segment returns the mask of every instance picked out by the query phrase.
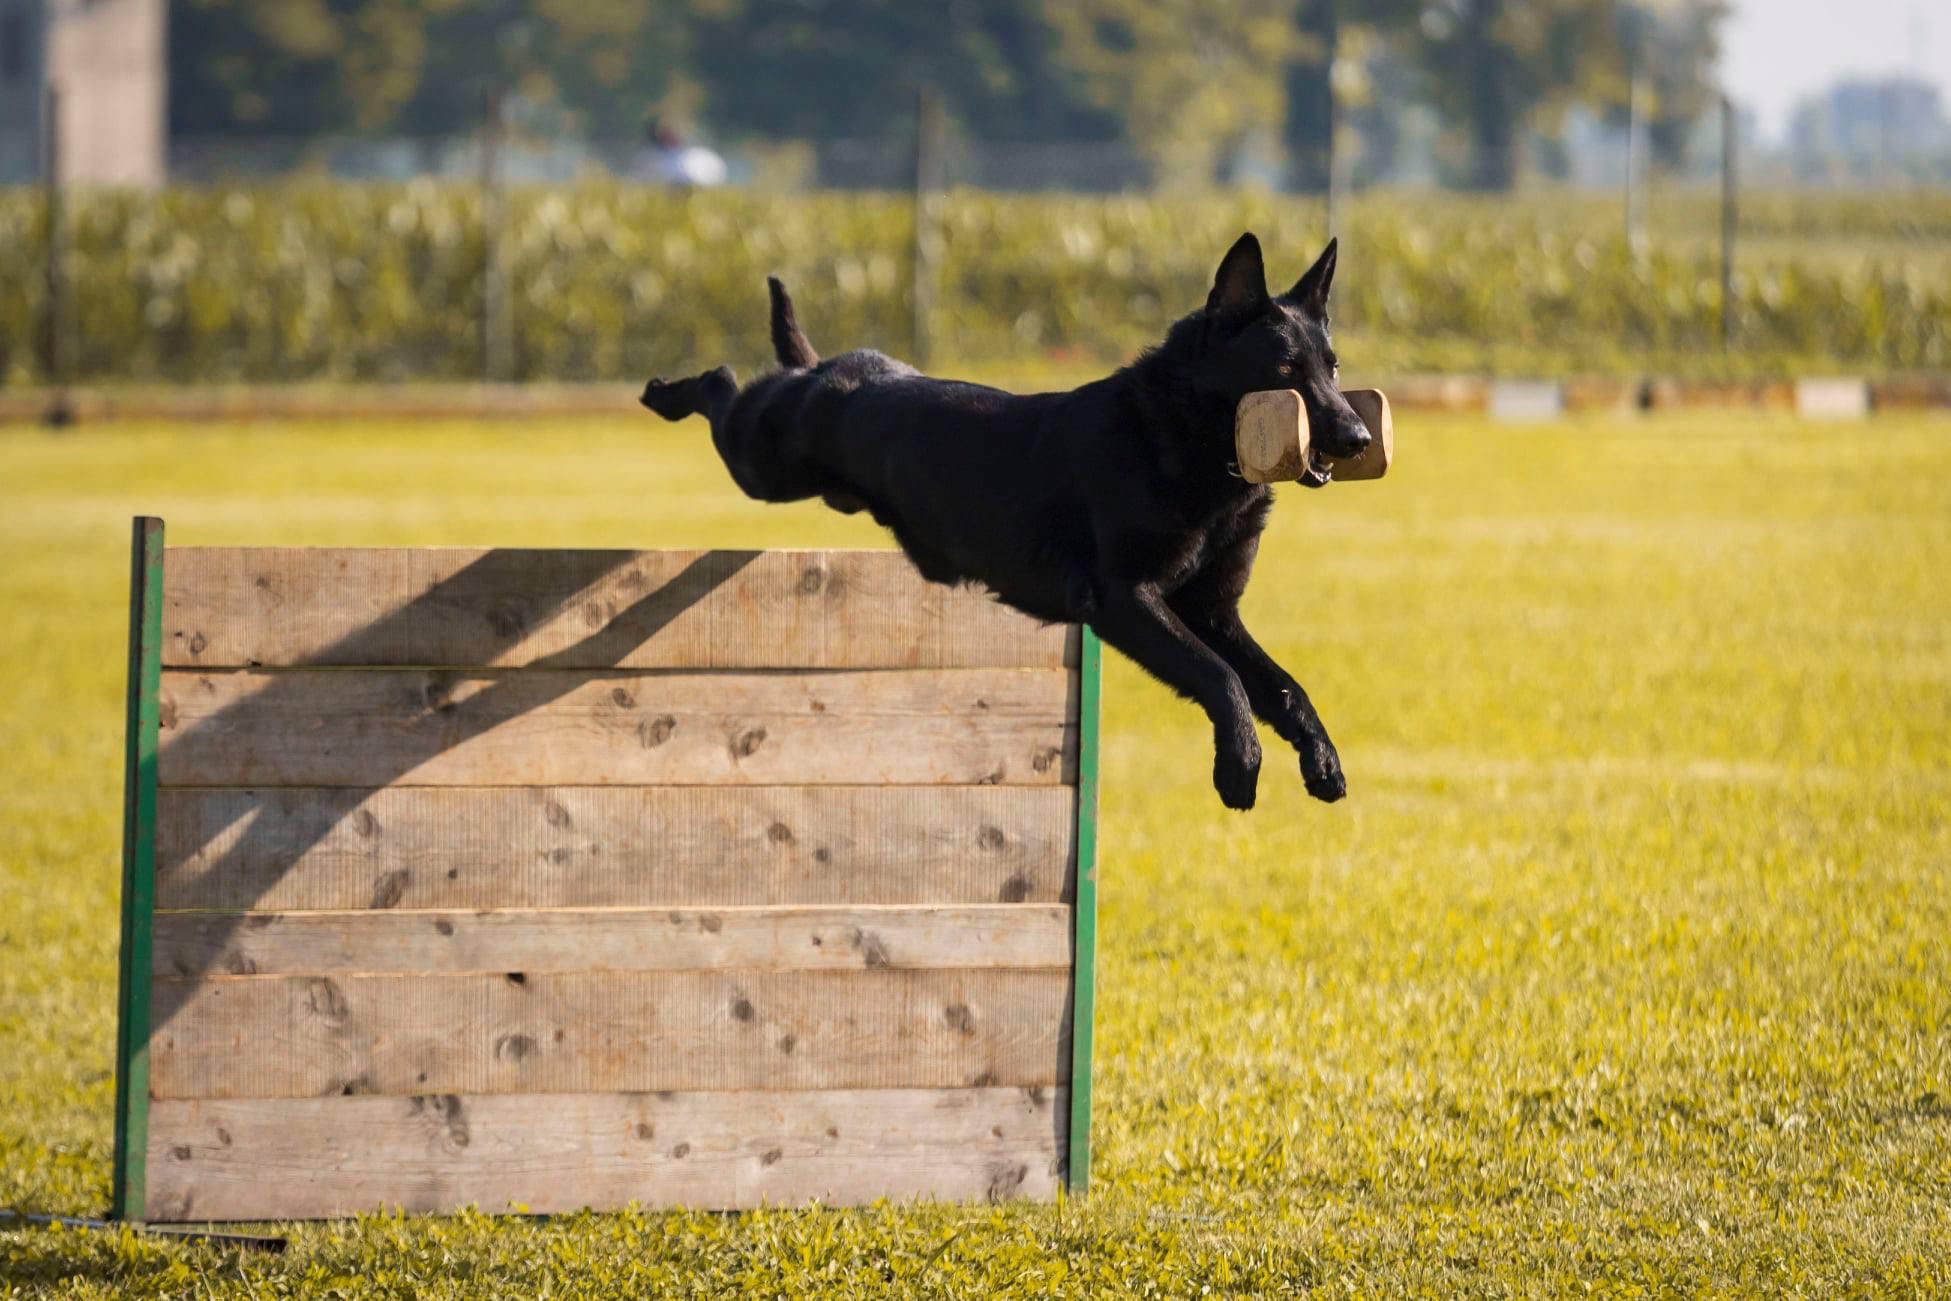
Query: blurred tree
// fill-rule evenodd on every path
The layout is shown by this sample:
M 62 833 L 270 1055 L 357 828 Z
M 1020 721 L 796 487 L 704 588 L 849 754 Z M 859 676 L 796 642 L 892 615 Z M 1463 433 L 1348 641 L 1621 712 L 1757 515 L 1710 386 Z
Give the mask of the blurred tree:
M 913 129 L 914 90 L 925 83 L 939 95 L 946 114 L 966 129 L 987 139 L 1115 139 L 1121 134 L 1118 117 L 1088 99 L 1084 79 L 1064 63 L 1042 0 L 725 0 L 720 9 L 700 15 L 696 31 L 696 69 L 706 88 L 707 115 L 720 127 L 779 138 L 906 138 Z
M 429 24 L 429 56 L 415 93 L 402 105 L 397 127 L 415 134 L 458 134 L 478 125 L 489 95 L 504 90 L 516 92 L 534 109 L 555 106 L 573 128 L 593 136 L 635 136 L 665 103 L 677 82 L 676 71 L 690 51 L 691 20 L 681 0 L 470 0 L 448 7 Z
M 1226 5 L 1204 0 L 1070 0 L 1047 7 L 1047 17 L 1059 34 L 1063 58 L 1081 74 L 1090 100 L 1122 119 L 1131 138 L 1152 158 L 1160 180 L 1169 185 L 1210 183 L 1220 161 L 1234 153 L 1251 134 L 1277 131 L 1284 110 L 1283 64 L 1296 41 L 1293 0 L 1238 0 Z
M 1515 182 L 1522 131 L 1542 112 L 1557 110 L 1617 65 L 1618 33 L 1613 20 L 1614 0 L 1431 0 L 1420 15 L 1421 41 L 1416 44 L 1434 106 L 1464 122 L 1470 143 L 1469 165 L 1462 179 L 1467 189 L 1506 191 Z
M 344 39 L 343 18 L 327 0 L 178 0 L 169 7 L 169 113 L 172 134 L 203 135 L 235 131 L 298 136 L 347 127 L 354 116 L 353 103 L 339 65 Z
M 681 0 L 175 0 L 170 17 L 172 131 L 189 135 L 240 132 L 293 136 L 352 131 L 387 131 L 418 135 L 462 134 L 479 125 L 490 90 L 515 87 L 533 101 L 558 103 L 584 130 L 634 134 L 672 85 L 674 66 L 688 51 L 690 19 Z
M 1340 16 L 1337 0 L 1298 0 L 1295 18 L 1298 35 L 1285 70 L 1286 109 L 1283 138 L 1290 162 L 1290 181 L 1298 192 L 1324 194 L 1330 186 L 1332 166 L 1331 134 L 1334 129 L 1334 97 L 1331 75 L 1339 40 Z
M 1716 68 L 1719 52 L 1718 30 L 1731 8 L 1725 0 L 1621 0 L 1617 13 L 1617 58 L 1600 71 L 1587 95 L 1616 124 L 1627 120 L 1631 78 L 1636 67 L 1647 91 L 1645 105 L 1647 139 L 1654 166 L 1671 172 L 1682 169 L 1695 122 L 1718 106 Z
M 245 133 L 296 137 L 357 131 L 453 136 L 478 126 L 492 90 L 515 89 L 534 112 L 554 111 L 564 127 L 602 136 L 635 135 L 652 113 L 702 114 L 726 130 L 778 138 L 904 139 L 913 128 L 913 89 L 927 84 L 962 130 L 989 140 L 1129 140 L 1151 159 L 1161 182 L 1208 183 L 1245 145 L 1282 138 L 1299 188 L 1319 191 L 1328 181 L 1334 54 L 1362 33 L 1364 85 L 1391 84 L 1344 119 L 1381 152 L 1407 91 L 1398 75 L 1405 64 L 1421 72 L 1414 93 L 1459 127 L 1469 151 L 1462 181 L 1492 191 L 1513 183 L 1523 136 L 1577 99 L 1623 113 L 1630 62 L 1637 58 L 1651 90 L 1650 140 L 1658 163 L 1678 165 L 1692 124 L 1713 98 L 1712 69 L 1724 0 L 985 0 L 177 0 L 171 7 L 171 126 L 178 135 Z
M 1387 181 L 1404 160 L 1405 140 L 1412 114 L 1421 106 L 1423 90 L 1420 70 L 1404 51 L 1401 42 L 1365 28 L 1350 26 L 1343 31 L 1341 60 L 1346 64 L 1338 87 L 1336 108 L 1340 124 L 1337 148 L 1350 152 L 1342 173 L 1352 185 L 1359 187 Z
M 1421 14 L 1421 0 L 1296 0 L 1294 19 L 1296 38 L 1291 44 L 1283 76 L 1286 99 L 1283 138 L 1290 164 L 1290 180 L 1294 188 L 1304 193 L 1323 193 L 1328 189 L 1332 162 L 1331 133 L 1334 129 L 1335 103 L 1331 77 L 1345 26 L 1361 26 L 1380 32 L 1394 32 L 1413 24 Z M 1393 143 L 1393 117 L 1384 106 L 1370 105 L 1369 122 L 1387 133 L 1389 145 Z

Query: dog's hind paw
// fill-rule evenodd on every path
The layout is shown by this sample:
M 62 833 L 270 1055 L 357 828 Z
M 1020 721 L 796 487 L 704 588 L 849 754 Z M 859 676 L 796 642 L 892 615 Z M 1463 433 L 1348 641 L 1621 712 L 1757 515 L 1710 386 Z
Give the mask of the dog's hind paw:
M 640 399 L 642 405 L 668 420 L 677 421 L 693 415 L 702 414 L 715 421 L 722 405 L 733 397 L 737 390 L 735 373 L 728 367 L 721 366 L 711 371 L 685 379 L 671 381 L 655 378 L 648 381 Z
M 640 405 L 669 420 L 680 420 L 696 412 L 695 383 L 691 380 L 669 381 L 654 377 L 648 381 L 640 399 Z
M 1331 804 L 1344 798 L 1347 792 L 1346 781 L 1338 756 L 1331 742 L 1324 737 L 1317 740 L 1303 742 L 1300 748 L 1300 769 L 1308 794 L 1317 799 Z

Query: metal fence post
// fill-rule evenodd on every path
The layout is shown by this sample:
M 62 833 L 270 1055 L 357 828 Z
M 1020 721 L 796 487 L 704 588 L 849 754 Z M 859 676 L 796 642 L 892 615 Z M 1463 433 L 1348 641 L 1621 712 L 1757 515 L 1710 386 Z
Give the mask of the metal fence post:
M 917 90 L 913 180 L 911 339 L 914 366 L 927 369 L 932 349 L 931 321 L 937 292 L 936 249 L 928 196 L 942 184 L 941 108 L 934 90 L 924 86 Z
M 1625 231 L 1629 247 L 1636 255 L 1644 251 L 1646 240 L 1645 182 L 1646 162 L 1645 156 L 1644 92 L 1643 75 L 1635 59 L 1630 78 L 1625 192 Z
M 43 325 L 43 375 L 51 390 L 50 404 L 43 416 L 44 423 L 57 427 L 70 424 L 74 416 L 67 389 L 69 381 L 68 310 L 65 271 L 65 222 L 61 148 L 61 101 L 59 88 L 50 81 L 44 93 L 41 160 L 46 223 L 45 262 L 45 305 Z
M 1345 152 L 1341 147 L 1342 110 L 1340 88 L 1343 67 L 1337 47 L 1328 50 L 1328 106 L 1326 138 L 1327 160 L 1325 206 L 1326 238 L 1335 238 L 1338 234 L 1348 181 Z M 1337 25 L 1336 34 L 1338 43 L 1339 29 Z
M 1738 126 L 1732 99 L 1724 93 L 1721 97 L 1721 260 L 1720 275 L 1721 285 L 1720 324 L 1721 344 L 1724 355 L 1731 354 L 1733 331 L 1733 285 L 1738 216 L 1738 185 L 1737 168 Z
M 505 142 L 505 96 L 499 88 L 489 94 L 481 151 L 481 216 L 483 245 L 481 339 L 482 378 L 487 383 L 506 382 L 513 377 L 513 340 L 504 261 L 503 236 L 506 203 L 502 171 Z

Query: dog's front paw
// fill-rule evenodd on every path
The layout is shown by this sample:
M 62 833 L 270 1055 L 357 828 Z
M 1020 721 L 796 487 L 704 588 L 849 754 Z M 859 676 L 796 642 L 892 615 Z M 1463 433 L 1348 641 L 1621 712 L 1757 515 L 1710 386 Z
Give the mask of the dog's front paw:
M 1315 799 L 1330 803 L 1338 801 L 1346 795 L 1346 782 L 1336 750 L 1325 735 L 1317 738 L 1303 741 L 1299 748 L 1301 773 L 1307 790 Z
M 1249 733 L 1231 744 L 1222 743 L 1217 746 L 1214 771 L 1214 786 L 1222 801 L 1228 808 L 1244 811 L 1254 807 L 1262 755 L 1258 739 Z

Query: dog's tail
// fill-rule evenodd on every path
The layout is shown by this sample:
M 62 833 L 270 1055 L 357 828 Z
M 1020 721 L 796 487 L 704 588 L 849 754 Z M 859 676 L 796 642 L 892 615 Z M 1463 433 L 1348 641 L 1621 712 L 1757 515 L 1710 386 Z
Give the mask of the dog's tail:
M 685 379 L 670 381 L 655 378 L 649 381 L 640 399 L 643 406 L 670 421 L 677 421 L 696 414 L 704 414 L 716 428 L 738 390 L 734 372 L 728 367 L 721 366 L 711 371 Z
M 775 276 L 769 276 L 767 280 L 771 303 L 771 335 L 778 361 L 783 366 L 790 368 L 805 368 L 818 364 L 818 355 L 799 327 L 793 304 L 782 282 Z

